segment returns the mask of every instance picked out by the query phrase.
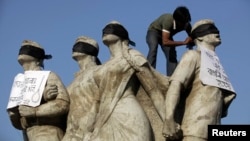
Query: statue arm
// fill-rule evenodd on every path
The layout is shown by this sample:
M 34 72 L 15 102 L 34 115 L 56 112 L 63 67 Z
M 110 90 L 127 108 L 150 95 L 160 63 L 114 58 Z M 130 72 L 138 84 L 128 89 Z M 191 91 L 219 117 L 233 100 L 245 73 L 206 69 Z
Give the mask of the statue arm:
M 174 115 L 177 104 L 179 103 L 181 90 L 182 88 L 182 84 L 180 82 L 176 81 L 171 81 L 169 88 L 167 92 L 165 104 L 166 108 L 166 120 L 172 120 L 174 119 Z
M 15 108 L 8 109 L 7 111 L 10 118 L 10 120 L 13 126 L 17 129 L 22 130 L 21 119 L 21 117 L 18 110 L 18 107 L 13 107 Z
M 140 67 L 140 72 L 139 70 L 136 74 L 142 86 L 146 92 L 149 96 L 152 101 L 154 106 L 155 106 L 156 110 L 157 111 L 159 115 L 162 120 L 163 121 L 165 117 L 165 107 L 164 109 L 165 103 L 164 96 L 161 92 L 159 88 L 158 89 L 157 84 L 151 70 L 150 69 L 147 63 Z
M 48 78 L 46 86 L 57 86 L 55 87 L 57 90 L 56 97 L 51 99 L 48 101 L 45 99 L 44 99 L 46 102 L 42 104 L 37 107 L 33 107 L 22 105 L 19 106 L 19 111 L 21 116 L 26 117 L 52 117 L 57 115 L 61 115 L 68 112 L 69 108 L 69 96 L 67 91 L 65 87 L 60 79 L 55 73 L 51 72 Z M 45 92 L 49 92 L 50 91 L 46 91 L 46 87 L 43 95 L 49 95 Z
M 163 121 L 165 117 L 165 98 L 164 96 L 158 87 L 156 81 L 156 79 L 153 74 L 153 69 L 152 71 L 150 65 L 141 53 L 135 50 L 131 49 L 123 48 L 123 56 L 134 69 L 136 71 L 136 75 L 145 91 L 148 95 L 152 101 L 153 104 L 156 109 L 157 112 L 162 120 Z
M 176 139 L 180 138 L 180 125 L 175 121 L 174 117 L 177 105 L 178 105 L 180 98 L 181 91 L 182 87 L 183 87 L 181 83 L 177 81 L 171 81 L 170 84 L 169 88 L 167 92 L 165 104 L 166 106 L 166 114 L 163 127 L 163 136 L 167 138 Z
M 46 117 L 51 117 L 64 114 L 68 112 L 69 108 L 69 104 L 68 102 L 61 99 L 55 99 L 55 100 L 47 102 L 48 103 L 43 104 L 36 108 L 35 116 L 38 117 L 43 117 L 48 116 Z
M 174 72 L 171 76 L 170 78 L 170 82 L 166 96 L 165 107 L 166 105 L 166 115 L 163 127 L 163 135 L 167 138 L 173 139 L 177 139 L 180 138 L 181 134 L 180 125 L 175 120 L 176 108 L 180 101 L 181 93 L 182 95 L 184 90 L 191 86 L 193 81 L 197 75 L 196 73 L 199 66 L 199 64 L 200 56 L 198 52 L 194 50 L 189 50 L 183 55 L 177 67 Z
M 36 116 L 54 116 L 63 114 L 68 112 L 69 108 L 69 96 L 66 88 L 62 82 L 59 76 L 52 72 L 51 72 L 48 79 L 47 84 L 47 86 L 50 86 L 55 85 L 57 89 L 58 92 L 57 95 L 54 100 L 51 100 L 43 104 L 38 107 L 37 106 L 36 112 Z

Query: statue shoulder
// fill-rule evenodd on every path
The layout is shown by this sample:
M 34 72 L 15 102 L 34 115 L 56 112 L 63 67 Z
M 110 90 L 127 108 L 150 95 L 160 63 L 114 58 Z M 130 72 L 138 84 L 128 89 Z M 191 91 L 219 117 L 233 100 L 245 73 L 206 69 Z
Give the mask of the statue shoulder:
M 56 83 L 57 84 L 62 83 L 62 81 L 59 75 L 56 73 L 52 71 L 50 71 L 47 81 L 47 83 Z
M 185 52 L 182 57 L 182 61 L 183 59 L 188 60 L 194 60 L 200 58 L 200 51 L 196 50 L 189 50 Z
M 128 48 L 130 49 L 128 50 L 130 55 L 133 60 L 134 63 L 135 61 L 138 66 L 142 66 L 143 64 L 147 63 L 147 60 L 144 55 L 140 52 L 132 48 Z

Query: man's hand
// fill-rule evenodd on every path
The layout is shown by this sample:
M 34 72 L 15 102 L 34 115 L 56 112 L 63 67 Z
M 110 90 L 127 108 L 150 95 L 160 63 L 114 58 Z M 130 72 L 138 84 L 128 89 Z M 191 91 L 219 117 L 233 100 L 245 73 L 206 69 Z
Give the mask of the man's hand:
M 191 37 L 187 37 L 184 42 L 186 44 L 184 45 L 191 44 L 193 41 Z
M 47 101 L 53 100 L 57 97 L 58 93 L 58 89 L 56 85 L 48 85 L 45 87 L 44 94 L 44 100 Z
M 32 107 L 23 105 L 20 105 L 19 108 L 19 112 L 22 117 L 35 117 L 36 115 L 36 107 Z
M 177 123 L 172 119 L 168 120 L 165 120 L 164 123 L 163 127 L 163 131 L 162 133 L 164 137 L 168 140 L 173 140 L 180 139 L 182 135 L 181 128 L 180 130 L 180 125 Z

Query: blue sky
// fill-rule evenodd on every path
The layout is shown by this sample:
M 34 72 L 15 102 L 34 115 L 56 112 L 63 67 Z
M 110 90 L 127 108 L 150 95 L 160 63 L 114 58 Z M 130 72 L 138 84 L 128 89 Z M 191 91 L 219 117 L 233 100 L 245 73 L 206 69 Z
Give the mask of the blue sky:
M 24 39 L 34 40 L 42 45 L 47 54 L 52 54 L 53 58 L 50 60 L 45 60 L 45 69 L 54 71 L 59 75 L 66 86 L 73 80 L 74 73 L 79 69 L 77 64 L 71 57 L 71 51 L 73 43 L 78 36 L 83 35 L 96 39 L 100 46 L 99 57 L 102 62 L 109 60 L 109 53 L 107 47 L 103 44 L 101 39 L 103 27 L 112 20 L 117 20 L 128 30 L 130 38 L 137 44 L 135 48 L 146 56 L 148 49 L 145 38 L 148 25 L 162 13 L 172 12 L 178 5 L 184 5 L 188 7 L 192 16 L 192 24 L 201 19 L 212 19 L 220 31 L 222 42 L 216 51 L 225 70 L 237 94 L 237 98 L 233 102 L 229 110 L 228 116 L 222 120 L 222 124 L 250 124 L 250 98 L 248 82 L 250 81 L 249 72 L 250 72 L 249 57 L 250 48 L 248 44 L 250 39 L 250 15 L 250 0 L 211 0 L 207 1 L 199 0 L 156 0 L 152 1 L 146 0 L 143 1 L 139 0 L 93 0 L 89 1 L 85 0 L 77 0 L 73 1 L 65 0 L 45 0 L 41 1 L 27 0 L 0 0 L 0 53 L 1 75 L 0 84 L 1 88 L 0 103 L 0 120 L 1 124 L 0 131 L 0 141 L 18 141 L 22 140 L 22 133 L 11 125 L 6 109 L 13 80 L 17 73 L 23 72 L 22 67 L 18 64 L 17 59 L 18 52 L 21 44 Z M 165 75 L 165 59 L 159 47 L 157 61 L 157 70 Z M 186 50 L 185 46 L 177 47 L 178 57 L 178 61 Z M 176 40 L 184 40 L 186 37 L 185 31 L 173 37 Z

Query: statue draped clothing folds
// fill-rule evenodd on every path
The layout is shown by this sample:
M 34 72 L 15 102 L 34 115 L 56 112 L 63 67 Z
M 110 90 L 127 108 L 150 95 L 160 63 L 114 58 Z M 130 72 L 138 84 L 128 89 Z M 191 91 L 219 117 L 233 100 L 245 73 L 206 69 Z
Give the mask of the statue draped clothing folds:
M 135 70 L 127 61 L 122 55 L 118 58 L 111 59 L 98 69 L 94 73 L 95 80 L 99 88 L 99 91 L 101 95 L 100 99 L 100 103 L 99 112 L 96 118 L 96 122 L 94 126 L 94 132 L 90 133 L 85 137 L 85 141 L 87 140 L 96 141 L 100 140 L 115 141 L 150 141 L 154 140 L 152 128 L 149 120 L 146 114 L 136 98 L 137 92 L 140 86 L 140 83 L 137 78 L 135 74 Z M 138 65 L 146 63 L 146 61 L 137 51 L 132 51 L 133 56 L 135 61 L 137 59 Z

